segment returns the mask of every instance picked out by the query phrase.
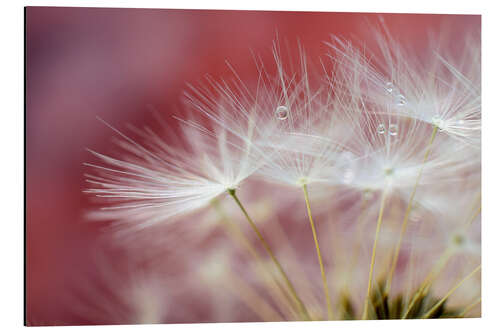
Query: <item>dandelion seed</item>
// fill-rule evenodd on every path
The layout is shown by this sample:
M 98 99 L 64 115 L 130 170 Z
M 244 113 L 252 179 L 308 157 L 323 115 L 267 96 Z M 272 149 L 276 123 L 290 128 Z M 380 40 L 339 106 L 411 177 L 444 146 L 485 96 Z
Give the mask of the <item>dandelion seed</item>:
M 343 81 L 336 86 L 356 92 L 352 99 L 358 100 L 365 105 L 380 105 L 379 109 L 370 112 L 378 112 L 409 117 L 435 127 L 438 118 L 438 126 L 443 133 L 463 143 L 478 147 L 480 143 L 481 112 L 480 77 L 480 40 L 476 35 L 467 37 L 465 51 L 460 58 L 453 56 L 446 57 L 432 52 L 439 47 L 430 45 L 428 57 L 417 56 L 412 50 L 404 48 L 388 35 L 377 33 L 378 47 L 384 57 L 377 59 L 366 55 L 366 50 L 359 50 L 347 42 L 335 37 L 329 45 L 334 53 L 330 58 L 338 64 L 337 81 Z M 397 82 L 387 82 L 385 73 L 397 73 Z M 382 86 L 384 93 L 377 93 Z
M 85 192 L 94 194 L 107 204 L 100 213 L 93 214 L 94 218 L 115 220 L 126 224 L 132 230 L 139 230 L 163 222 L 170 222 L 173 217 L 192 212 L 207 205 L 214 199 L 229 190 L 238 186 L 259 167 L 259 158 L 255 157 L 250 137 L 227 139 L 232 134 L 219 127 L 210 130 L 200 125 L 195 120 L 182 121 L 182 130 L 185 138 L 184 147 L 172 147 L 166 144 L 170 129 L 165 128 L 163 134 L 156 133 L 149 129 L 135 130 L 144 143 L 138 143 L 116 129 L 107 125 L 123 139 L 117 143 L 121 155 L 115 158 L 89 150 L 101 163 L 86 163 L 95 173 L 87 175 L 87 181 L 90 186 Z M 251 126 L 249 123 L 241 126 Z

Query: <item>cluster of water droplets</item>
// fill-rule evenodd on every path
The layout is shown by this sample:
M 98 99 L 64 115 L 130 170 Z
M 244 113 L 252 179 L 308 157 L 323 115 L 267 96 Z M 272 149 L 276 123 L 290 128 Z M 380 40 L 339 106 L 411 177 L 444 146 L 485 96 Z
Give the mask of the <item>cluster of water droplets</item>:
M 392 94 L 394 90 L 394 86 L 392 82 L 387 82 L 385 88 L 388 94 Z
M 400 92 L 394 85 L 392 82 L 387 82 L 385 86 L 385 90 L 388 95 L 392 96 L 395 105 L 399 107 L 404 107 L 407 103 L 407 101 L 406 97 L 402 94 Z
M 385 124 L 381 123 L 377 126 L 377 133 L 383 135 L 387 133 L 391 136 L 397 136 L 398 134 L 398 125 L 396 124 L 390 123 L 387 128 L 387 130 Z

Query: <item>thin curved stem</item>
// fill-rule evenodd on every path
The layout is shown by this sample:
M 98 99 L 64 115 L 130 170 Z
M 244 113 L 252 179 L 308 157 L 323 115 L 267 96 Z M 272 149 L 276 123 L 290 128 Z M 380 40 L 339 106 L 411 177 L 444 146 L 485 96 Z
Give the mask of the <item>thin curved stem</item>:
M 260 296 L 258 292 L 249 284 L 238 276 L 229 271 L 228 276 L 230 280 L 233 285 L 229 286 L 229 290 L 242 300 L 244 304 L 256 314 L 264 321 L 277 321 L 284 320 L 284 317 L 270 306 L 266 299 Z
M 236 224 L 231 221 L 223 210 L 218 199 L 214 199 L 211 203 L 214 208 L 220 217 L 220 221 L 221 221 L 225 229 L 226 233 L 227 233 L 234 238 L 234 242 L 239 245 L 243 245 L 243 246 L 251 255 L 257 262 L 261 263 L 262 259 L 257 250 L 247 238 L 240 228 Z
M 320 249 L 318 240 L 316 230 L 312 216 L 311 208 L 306 184 L 303 184 L 302 189 L 303 187 L 304 196 L 306 204 L 307 210 L 308 215 L 311 228 L 316 249 L 319 264 L 320 268 L 323 285 L 324 292 L 327 306 L 328 317 L 331 321 L 333 318 L 333 310 L 330 297 L 328 285 L 323 262 Z
M 481 265 L 479 265 L 470 273 L 459 282 L 438 302 L 425 314 L 423 318 L 427 318 L 432 315 L 433 312 L 438 308 L 465 282 L 470 278 L 477 272 L 481 269 Z
M 403 238 L 406 231 L 410 213 L 413 207 L 413 202 L 416 192 L 418 186 L 423 172 L 424 167 L 430 153 L 432 145 L 437 133 L 438 127 L 434 125 L 433 131 L 425 152 L 422 166 L 419 170 L 415 184 L 411 193 L 405 213 L 399 237 L 392 261 L 391 266 L 389 273 L 385 290 L 388 294 L 390 291 L 393 277 L 399 256 Z
M 470 226 L 472 223 L 481 212 L 481 205 L 479 205 L 479 206 L 475 211 L 474 213 L 467 222 L 466 225 L 466 226 Z
M 277 277 L 264 265 L 264 260 L 254 246 L 245 235 L 239 226 L 231 221 L 224 211 L 218 199 L 217 198 L 212 200 L 211 204 L 214 208 L 220 217 L 220 220 L 224 227 L 224 229 L 228 235 L 236 244 L 245 248 L 256 261 L 258 265 L 258 270 L 256 273 L 262 274 L 267 286 L 270 294 L 272 294 L 277 304 L 281 310 L 290 309 L 290 301 L 286 294 L 286 291 L 282 289 Z M 273 283 L 267 278 L 268 275 Z M 278 286 L 278 289 L 273 287 Z
M 481 302 L 481 297 L 478 298 L 478 299 L 466 307 L 459 315 L 461 317 L 465 317 L 465 315 Z
M 367 319 L 368 313 L 368 308 L 371 289 L 373 275 L 373 271 L 376 253 L 380 230 L 384 211 L 385 203 L 388 191 L 388 188 L 386 187 L 382 195 L 377 222 L 376 230 L 375 235 L 372 251 L 370 267 L 367 291 L 364 302 L 363 313 L 362 318 L 363 320 Z
M 365 226 L 367 219 L 365 219 L 368 210 L 366 206 L 366 200 L 363 195 L 361 202 L 361 211 L 356 223 L 356 243 L 359 245 L 363 229 Z M 356 266 L 359 258 L 360 252 L 360 247 L 356 246 L 353 250 L 353 255 L 351 256 L 351 260 L 346 277 L 344 282 L 345 286 L 343 287 L 348 288 L 349 279 L 352 279 L 355 266 Z
M 456 253 L 452 247 L 448 246 L 442 254 L 427 276 L 424 279 L 414 296 L 403 316 L 403 319 L 405 319 L 415 304 L 417 299 L 425 292 L 430 288 L 430 286 L 446 266 L 449 259 Z M 471 224 L 481 211 L 481 206 L 479 206 L 465 224 L 466 227 L 470 226 Z
M 289 267 L 289 272 L 292 271 L 295 283 L 301 286 L 300 290 L 302 299 L 307 302 L 307 300 L 316 301 L 315 293 L 313 292 L 311 282 L 307 276 L 303 267 L 298 259 L 297 254 L 290 241 L 286 233 L 280 223 L 274 223 L 270 225 L 270 231 L 273 233 L 273 237 L 278 243 L 283 245 L 279 249 L 284 252 L 287 256 L 287 267 Z M 278 217 L 274 214 L 274 218 Z
M 278 270 L 282 276 L 289 290 L 297 304 L 304 319 L 307 320 L 312 320 L 304 304 L 299 297 L 293 285 L 279 262 L 272 251 L 269 245 L 259 230 L 238 198 L 234 189 L 229 189 L 228 192 L 235 201 L 243 213 L 264 248 L 272 260 Z
M 408 307 L 402 317 L 402 319 L 406 319 L 416 302 L 422 294 L 428 292 L 431 285 L 439 274 L 445 267 L 448 261 L 453 254 L 452 250 L 448 248 L 443 253 L 438 260 L 428 275 L 424 279 L 422 283 L 413 297 Z

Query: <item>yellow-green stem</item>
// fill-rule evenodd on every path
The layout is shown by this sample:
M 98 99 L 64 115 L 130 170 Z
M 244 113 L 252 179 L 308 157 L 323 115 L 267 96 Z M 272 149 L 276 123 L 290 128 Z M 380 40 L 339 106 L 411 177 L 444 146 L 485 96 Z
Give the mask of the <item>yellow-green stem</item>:
M 367 219 L 365 219 L 367 211 L 366 202 L 364 195 L 362 195 L 361 204 L 361 211 L 356 223 L 356 243 L 360 243 L 361 236 L 366 223 Z M 349 286 L 348 285 L 351 280 L 352 281 L 354 269 L 357 265 L 360 252 L 360 247 L 356 246 L 353 250 L 353 254 L 349 265 L 348 272 L 346 275 L 344 283 L 344 287 L 347 291 Z
M 465 317 L 465 315 L 481 302 L 481 297 L 478 298 L 478 299 L 466 307 L 459 315 L 461 317 Z
M 227 273 L 231 282 L 229 288 L 229 290 L 242 300 L 245 305 L 249 308 L 263 320 L 266 321 L 275 321 L 284 320 L 283 316 L 279 313 L 269 304 L 265 298 L 261 297 L 257 291 L 249 284 L 237 275 L 230 271 Z
M 428 275 L 425 278 L 417 291 L 414 295 L 408 307 L 402 317 L 402 319 L 406 319 L 416 302 L 420 297 L 423 293 L 427 293 L 431 285 L 440 272 L 444 269 L 450 257 L 452 256 L 453 252 L 449 247 L 443 253 Z
M 258 264 L 259 271 L 257 273 L 268 275 L 272 278 L 272 283 L 264 276 L 265 283 L 269 285 L 269 293 L 273 295 L 280 309 L 284 307 L 288 308 L 292 304 L 285 290 L 281 287 L 281 283 L 264 264 L 264 260 L 263 259 L 254 246 L 248 239 L 240 228 L 228 218 L 221 205 L 217 198 L 212 200 L 211 204 L 219 215 L 225 230 L 228 235 L 236 244 L 244 247 L 254 258 Z M 279 288 L 274 288 L 276 286 Z
M 445 267 L 447 264 L 449 260 L 454 253 L 453 249 L 448 247 L 442 254 L 428 275 L 424 278 L 422 285 L 424 289 L 427 285 L 428 285 L 432 284 L 436 278 Z
M 365 298 L 364 303 L 362 318 L 363 320 L 367 319 L 368 313 L 368 308 L 370 296 L 372 282 L 374 265 L 378 240 L 382 221 L 385 204 L 386 199 L 388 190 L 387 185 L 382 195 L 377 222 L 375 236 L 372 251 L 371 261 L 370 266 L 367 291 Z
M 434 126 L 432 134 L 426 150 L 424 154 L 424 157 L 422 166 L 419 170 L 415 184 L 411 193 L 405 213 L 399 237 L 392 261 L 391 266 L 388 277 L 385 291 L 388 293 L 390 292 L 393 277 L 399 256 L 403 238 L 406 231 L 410 213 L 411 213 L 413 202 L 419 182 L 423 172 L 424 167 L 430 153 L 432 144 L 436 136 L 438 128 L 437 126 Z
M 288 288 L 299 308 L 302 315 L 305 320 L 312 320 L 304 304 L 298 295 L 293 285 L 279 262 L 272 251 L 269 245 L 259 230 L 257 226 L 253 221 L 244 207 L 237 196 L 235 189 L 229 189 L 228 192 L 235 201 L 243 213 L 264 248 L 268 254 L 282 276 Z
M 304 301 L 311 300 L 315 300 L 315 295 L 312 289 L 311 281 L 310 280 L 305 273 L 304 268 L 301 264 L 297 256 L 297 254 L 290 242 L 290 240 L 287 235 L 280 223 L 273 223 L 270 227 L 272 228 L 273 236 L 279 244 L 282 244 L 282 248 L 286 253 L 288 259 L 287 264 L 291 271 L 293 271 L 294 280 L 301 285 L 301 296 Z M 275 214 L 273 218 L 278 218 Z
M 404 314 L 402 319 L 405 319 L 412 309 L 415 304 L 417 299 L 425 292 L 430 288 L 430 286 L 436 278 L 445 267 L 448 261 L 455 252 L 452 247 L 447 247 L 434 266 L 430 272 L 425 278 L 415 294 Z M 480 205 L 473 215 L 465 224 L 465 226 L 469 226 L 474 220 L 480 212 L 481 208 Z
M 427 318 L 453 294 L 462 284 L 470 278 L 477 272 L 480 270 L 481 265 L 477 267 L 452 288 L 442 299 L 438 302 L 425 314 L 423 318 Z
M 480 213 L 481 211 L 481 205 L 479 205 L 479 206 L 474 213 L 471 218 L 467 221 L 466 226 L 470 226 L 472 223 Z
M 226 214 L 223 210 L 218 199 L 214 199 L 211 203 L 214 208 L 219 215 L 220 219 L 224 226 L 228 234 L 235 238 L 235 242 L 239 245 L 243 245 L 250 254 L 255 258 L 257 262 L 261 263 L 262 259 L 259 254 L 255 248 L 240 229 L 232 222 L 230 220 Z
M 319 264 L 323 283 L 323 287 L 327 306 L 328 317 L 331 321 L 333 318 L 333 310 L 330 298 L 328 285 L 320 249 L 318 240 L 316 230 L 312 216 L 311 208 L 306 184 L 303 184 L 302 188 L 303 188 L 304 195 L 310 224 L 312 232 L 317 254 Z

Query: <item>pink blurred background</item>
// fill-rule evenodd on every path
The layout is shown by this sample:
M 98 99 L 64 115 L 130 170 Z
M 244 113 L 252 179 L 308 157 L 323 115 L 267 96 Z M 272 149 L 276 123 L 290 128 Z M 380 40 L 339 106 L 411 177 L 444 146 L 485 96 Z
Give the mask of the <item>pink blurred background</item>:
M 262 56 L 265 64 L 273 62 L 270 48 L 277 34 L 293 46 L 299 38 L 310 59 L 327 54 L 327 48 L 323 43 L 333 34 L 372 43 L 368 21 L 376 22 L 379 16 L 372 14 L 226 11 L 27 7 L 26 12 L 27 87 L 26 114 L 26 192 L 27 320 L 29 325 L 103 323 L 75 314 L 68 303 L 76 280 L 93 269 L 92 250 L 102 226 L 85 220 L 85 213 L 93 204 L 83 192 L 85 168 L 82 164 L 91 158 L 85 147 L 104 152 L 110 149 L 109 139 L 114 133 L 95 118 L 99 117 L 118 127 L 130 122 L 139 127 L 151 119 L 148 110 L 154 108 L 168 119 L 171 114 L 182 112 L 181 95 L 187 83 L 196 83 L 207 74 L 222 78 L 230 72 L 225 62 L 229 61 L 243 79 L 254 76 L 255 68 L 252 64 L 251 51 Z M 416 46 L 426 43 L 429 32 L 438 33 L 444 27 L 457 37 L 472 27 L 479 28 L 480 16 L 408 15 L 381 15 L 394 36 Z M 127 260 L 116 253 L 116 260 Z

